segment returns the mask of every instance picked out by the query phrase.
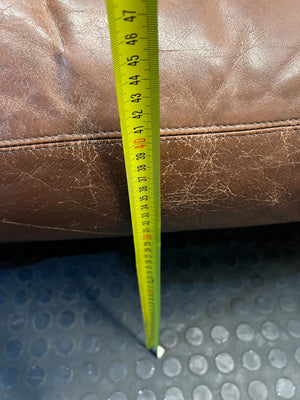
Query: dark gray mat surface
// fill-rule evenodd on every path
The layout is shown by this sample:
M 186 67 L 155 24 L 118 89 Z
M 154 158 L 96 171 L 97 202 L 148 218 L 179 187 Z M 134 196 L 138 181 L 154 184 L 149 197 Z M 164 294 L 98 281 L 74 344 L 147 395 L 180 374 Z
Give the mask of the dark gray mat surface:
M 0 400 L 183 400 L 235 400 L 300 399 L 300 246 L 299 223 L 279 226 L 217 231 L 193 232 L 164 235 L 162 261 L 162 306 L 161 345 L 165 350 L 164 356 L 158 360 L 143 347 L 144 338 L 132 249 L 132 242 L 129 238 L 109 240 L 0 245 Z

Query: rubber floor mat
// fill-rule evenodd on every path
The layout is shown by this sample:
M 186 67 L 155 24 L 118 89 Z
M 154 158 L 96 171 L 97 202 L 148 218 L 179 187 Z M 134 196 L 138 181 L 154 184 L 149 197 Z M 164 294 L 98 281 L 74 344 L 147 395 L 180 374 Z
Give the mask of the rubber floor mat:
M 300 245 L 299 224 L 288 225 L 217 231 L 189 232 L 163 235 L 162 248 L 162 312 L 160 345 L 166 350 L 161 359 L 157 359 L 144 348 L 143 328 L 134 263 L 133 244 L 131 238 L 51 243 L 1 244 L 0 252 L 0 400 L 235 400 L 300 399 Z

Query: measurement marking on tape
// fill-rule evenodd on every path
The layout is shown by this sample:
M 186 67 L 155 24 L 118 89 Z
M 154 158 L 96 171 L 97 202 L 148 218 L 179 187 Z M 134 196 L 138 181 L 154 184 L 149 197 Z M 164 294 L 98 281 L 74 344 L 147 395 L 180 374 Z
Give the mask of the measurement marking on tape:
M 136 265 L 146 341 L 146 347 L 157 352 L 159 341 L 160 317 L 160 249 L 161 245 L 160 232 L 160 145 L 159 122 L 159 84 L 158 61 L 157 8 L 157 0 L 107 0 L 107 7 L 116 86 L 129 196 L 136 260 Z

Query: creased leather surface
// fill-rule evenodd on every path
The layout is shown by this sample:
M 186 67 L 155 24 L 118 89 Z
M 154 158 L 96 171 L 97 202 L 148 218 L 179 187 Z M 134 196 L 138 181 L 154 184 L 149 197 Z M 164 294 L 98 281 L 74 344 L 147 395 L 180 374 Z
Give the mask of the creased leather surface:
M 299 142 L 300 110 L 300 2 L 296 0 L 256 0 L 249 2 L 238 0 L 160 0 L 159 5 L 160 85 L 161 89 L 162 214 L 164 231 L 273 223 L 299 220 L 300 209 Z M 0 0 L 0 240 L 49 239 L 125 234 L 130 232 L 129 211 L 105 4 L 104 0 Z
M 162 161 L 162 227 L 164 231 L 264 224 L 300 220 L 299 130 L 288 128 L 280 131 L 227 133 L 218 135 L 201 135 L 164 137 L 161 143 Z M 0 186 L 1 190 L 0 205 L 0 239 L 13 240 L 44 238 L 49 239 L 118 235 L 130 233 L 130 219 L 121 140 L 94 140 L 42 145 L 38 147 L 19 147 L 8 149 L 1 153 L 1 171 Z

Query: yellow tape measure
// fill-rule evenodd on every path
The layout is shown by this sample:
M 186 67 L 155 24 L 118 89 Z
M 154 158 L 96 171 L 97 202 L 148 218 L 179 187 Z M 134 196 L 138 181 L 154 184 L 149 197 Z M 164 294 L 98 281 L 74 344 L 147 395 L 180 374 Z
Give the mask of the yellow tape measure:
M 116 86 L 127 178 L 134 242 L 135 247 L 136 265 L 141 303 L 143 315 L 147 349 L 153 348 L 156 352 L 159 342 L 160 312 L 160 250 L 161 244 L 160 233 L 161 229 L 160 216 L 160 149 L 158 48 L 157 19 L 157 0 L 107 0 L 107 6 Z

